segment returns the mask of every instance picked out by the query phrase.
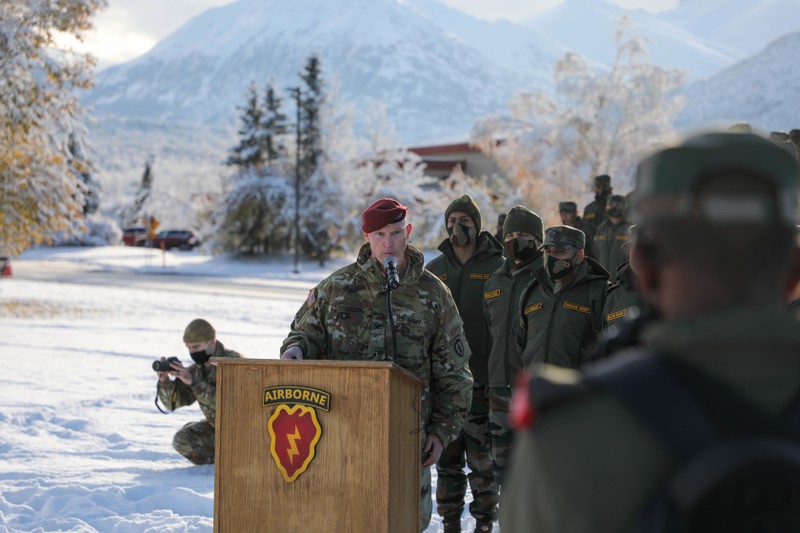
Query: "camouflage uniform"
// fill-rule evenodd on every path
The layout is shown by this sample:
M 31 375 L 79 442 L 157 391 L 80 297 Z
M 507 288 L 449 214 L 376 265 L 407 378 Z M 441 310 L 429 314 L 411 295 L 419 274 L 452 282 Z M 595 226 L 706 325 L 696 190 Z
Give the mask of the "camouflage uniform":
M 186 423 L 173 437 L 173 448 L 196 465 L 214 463 L 215 443 L 216 390 L 216 366 L 191 364 L 189 370 L 192 380 L 192 385 L 187 385 L 178 379 L 158 383 L 158 396 L 162 404 L 171 411 L 197 402 L 206 420 Z M 221 342 L 217 340 L 213 357 L 241 358 L 243 356 L 236 351 L 225 349 Z
M 428 263 L 427 268 L 441 279 L 450 289 L 464 323 L 466 335 L 472 354 L 469 363 L 474 380 L 471 408 L 460 436 L 446 448 L 437 464 L 438 479 L 436 496 L 438 513 L 446 522 L 460 522 L 467 486 L 467 476 L 464 472 L 465 461 L 470 470 L 469 483 L 473 498 L 468 510 L 477 522 L 490 523 L 496 520 L 499 488 L 494 476 L 489 429 L 489 414 L 488 359 L 491 346 L 487 322 L 482 305 L 485 283 L 492 273 L 504 263 L 501 246 L 487 231 L 479 235 L 473 256 L 464 265 L 457 259 L 450 239 L 445 240 L 438 248 L 443 254 Z
M 669 446 L 655 437 L 635 413 L 609 389 L 593 387 L 591 379 L 582 379 L 579 373 L 544 367 L 529 387 L 520 389 L 518 419 L 522 423 L 500 512 L 504 533 L 536 531 L 614 533 L 631 529 L 637 517 L 678 466 Z M 785 230 L 793 224 L 797 208 L 798 176 L 796 162 L 757 136 L 743 133 L 718 133 L 687 140 L 683 145 L 657 153 L 640 163 L 634 208 L 639 233 L 657 228 L 665 235 L 672 229 L 670 248 L 681 254 L 680 233 L 686 228 L 713 230 L 732 242 L 737 238 L 728 230 L 732 224 L 761 236 L 776 229 Z M 723 296 L 702 308 L 702 298 L 685 292 L 675 295 L 690 309 L 682 314 L 673 304 L 670 315 L 643 324 L 637 336 L 638 344 L 603 363 L 583 369 L 585 373 L 606 372 L 607 380 L 623 374 L 646 352 L 680 365 L 727 387 L 774 422 L 796 404 L 800 381 L 800 327 L 782 312 L 780 283 L 775 283 L 770 294 L 751 295 L 744 305 L 727 303 Z M 771 264 L 781 258 L 775 270 L 790 278 L 791 259 L 775 246 L 763 249 L 761 261 Z M 735 188 L 742 185 L 740 174 L 763 187 L 765 180 L 775 187 L 774 191 L 760 196 L 739 194 Z M 722 254 L 717 263 L 702 266 L 703 276 L 724 275 L 729 259 Z M 716 188 L 695 197 L 696 183 L 712 175 Z M 740 280 L 743 295 L 759 286 L 758 278 Z M 646 249 L 654 245 L 651 239 L 632 251 L 646 262 Z M 690 254 L 679 258 L 683 271 L 690 270 L 694 258 Z M 691 242 L 694 251 L 702 246 L 710 231 Z M 727 177 L 733 178 L 731 190 L 723 193 L 722 185 Z M 658 389 L 642 401 L 654 402 L 659 396 Z M 657 274 L 660 264 L 655 262 L 644 266 Z M 720 289 L 737 283 L 735 279 L 725 279 Z M 672 378 L 683 386 L 687 380 L 680 374 Z M 686 292 L 691 286 L 676 284 Z M 749 251 L 738 249 L 740 258 Z M 688 232 L 683 242 L 693 239 Z
M 636 314 L 642 309 L 643 303 L 642 299 L 635 286 L 635 274 L 631 268 L 629 262 L 625 262 L 617 269 L 615 282 L 608 289 L 603 313 L 604 319 L 605 327 L 610 327 L 618 320 L 630 316 L 632 308 L 638 309 Z
M 484 290 L 484 308 L 488 321 L 492 342 L 488 366 L 489 370 L 490 402 L 490 425 L 492 452 L 495 465 L 495 473 L 498 483 L 502 486 L 506 462 L 510 454 L 513 438 L 512 426 L 509 417 L 511 391 L 519 367 L 507 356 L 515 350 L 514 337 L 517 324 L 513 318 L 517 310 L 517 303 L 524 289 L 535 280 L 534 274 L 542 265 L 541 253 L 534 258 L 517 266 L 510 258 L 487 281 Z
M 441 281 L 423 267 L 423 254 L 409 244 L 405 250 L 409 266 L 401 276 L 401 284 L 393 293 L 393 310 L 397 334 L 397 364 L 415 374 L 422 381 L 421 446 L 429 433 L 435 434 L 445 446 L 458 437 L 470 405 L 473 381 L 468 366 L 470 351 L 464 335 L 463 324 L 449 290 Z M 284 341 L 281 352 L 292 346 L 300 346 L 306 359 L 392 361 L 391 332 L 386 304 L 385 277 L 368 244 L 362 246 L 355 262 L 336 271 L 316 286 L 310 293 L 305 313 L 294 321 L 289 335 Z M 432 511 L 430 468 L 421 469 L 422 484 L 420 530 L 427 528 Z

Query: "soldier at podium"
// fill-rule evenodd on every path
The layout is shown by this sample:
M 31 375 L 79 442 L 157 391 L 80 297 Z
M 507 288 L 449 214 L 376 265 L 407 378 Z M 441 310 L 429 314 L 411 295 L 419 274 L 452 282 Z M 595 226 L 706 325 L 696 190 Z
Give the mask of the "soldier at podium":
M 422 381 L 421 420 L 423 435 L 423 461 L 421 475 L 420 532 L 428 527 L 432 511 L 430 466 L 438 461 L 445 446 L 458 437 L 471 403 L 473 379 L 468 364 L 470 353 L 459 314 L 449 290 L 437 277 L 423 268 L 424 258 L 420 251 L 408 243 L 413 226 L 407 219 L 408 208 L 390 197 L 374 201 L 362 214 L 362 228 L 367 242 L 362 246 L 355 262 L 334 272 L 309 292 L 304 311 L 298 313 L 281 348 L 281 359 L 315 359 L 391 361 L 415 374 Z M 397 287 L 392 290 L 392 312 L 395 327 L 390 324 L 386 290 L 391 281 Z

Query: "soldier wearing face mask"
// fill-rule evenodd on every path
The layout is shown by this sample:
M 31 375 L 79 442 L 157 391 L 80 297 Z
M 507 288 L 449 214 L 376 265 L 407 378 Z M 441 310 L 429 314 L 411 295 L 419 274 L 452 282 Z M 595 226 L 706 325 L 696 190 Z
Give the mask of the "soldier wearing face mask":
M 608 284 L 609 274 L 599 263 L 584 254 L 585 234 L 579 230 L 569 226 L 555 226 L 547 229 L 543 246 L 544 268 L 536 274 L 539 283 L 531 284 L 519 300 L 516 338 L 522 363 L 527 370 L 534 363 L 547 363 L 561 367 L 578 368 L 587 363 L 591 356 L 589 348 L 603 328 L 603 310 Z
M 215 445 L 216 389 L 216 366 L 208 362 L 211 357 L 241 358 L 243 356 L 235 351 L 226 349 L 221 342 L 217 340 L 215 330 L 209 322 L 198 318 L 189 323 L 184 332 L 183 340 L 194 364 L 185 367 L 180 361 L 170 361 L 171 370 L 167 372 L 158 372 L 158 398 L 171 412 L 180 407 L 192 405 L 196 400 L 206 420 L 186 423 L 174 436 L 173 445 L 176 451 L 197 465 L 214 463 Z M 162 357 L 162 362 L 166 363 L 166 358 Z
M 506 216 L 503 227 L 503 247 L 505 251 L 506 261 L 487 281 L 484 290 L 484 310 L 488 321 L 491 340 L 491 349 L 488 362 L 489 382 L 490 429 L 496 477 L 501 488 L 506 461 L 510 453 L 513 431 L 509 416 L 511 393 L 517 372 L 521 369 L 520 361 L 514 357 L 514 332 L 518 299 L 526 287 L 535 280 L 534 273 L 542 267 L 542 255 L 538 251 L 543 239 L 543 224 L 541 218 L 528 208 L 519 205 L 513 207 Z
M 627 260 L 627 254 L 623 247 L 630 237 L 630 224 L 625 216 L 625 197 L 620 195 L 612 195 L 607 201 L 606 218 L 597 228 L 594 237 L 594 244 L 595 258 L 609 273 L 615 273 L 620 266 Z

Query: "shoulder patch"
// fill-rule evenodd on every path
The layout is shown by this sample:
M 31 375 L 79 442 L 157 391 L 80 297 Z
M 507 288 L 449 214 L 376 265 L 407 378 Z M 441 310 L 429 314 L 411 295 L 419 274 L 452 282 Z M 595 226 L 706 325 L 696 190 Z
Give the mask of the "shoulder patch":
M 606 240 L 606 236 L 603 234 L 598 234 L 596 235 L 595 236 L 595 240 L 602 241 Z
M 627 313 L 627 309 L 622 310 L 610 313 L 607 316 L 607 321 L 610 322 L 617 319 L 624 317 Z
M 537 303 L 527 307 L 523 310 L 523 315 L 527 315 L 531 313 L 542 309 L 543 305 L 543 302 L 538 302 L 540 303 Z
M 490 291 L 484 293 L 484 299 L 486 300 L 498 297 L 501 293 L 501 289 L 498 289 Z
M 620 241 L 628 241 L 629 239 L 630 238 L 626 235 L 617 235 L 615 238 Z
M 579 304 L 567 301 L 564 301 L 563 307 L 570 310 L 587 314 L 590 314 L 591 310 L 589 306 Z
M 442 275 L 437 275 L 437 276 L 442 282 L 446 282 L 448 278 L 448 275 L 446 274 L 440 274 Z
M 476 273 L 472 273 L 469 275 L 469 279 L 486 280 L 492 275 L 490 274 Z
M 586 220 L 590 220 L 595 218 L 597 214 L 593 213 L 586 213 L 583 218 Z
M 309 293 L 306 304 L 309 309 L 314 306 L 317 300 L 316 289 L 317 291 L 316 287 L 309 291 Z

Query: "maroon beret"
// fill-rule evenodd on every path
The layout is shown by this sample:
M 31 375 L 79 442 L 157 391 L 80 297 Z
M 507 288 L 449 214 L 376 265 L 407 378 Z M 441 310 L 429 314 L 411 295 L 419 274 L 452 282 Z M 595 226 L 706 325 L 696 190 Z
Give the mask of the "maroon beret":
M 363 211 L 362 218 L 363 222 L 362 229 L 364 233 L 370 233 L 380 229 L 389 224 L 395 223 L 404 220 L 409 209 L 392 198 L 382 198 L 372 203 L 368 208 Z

